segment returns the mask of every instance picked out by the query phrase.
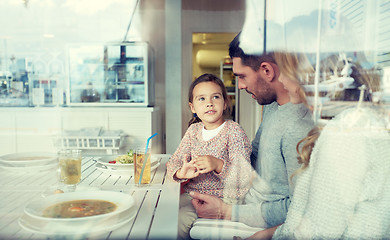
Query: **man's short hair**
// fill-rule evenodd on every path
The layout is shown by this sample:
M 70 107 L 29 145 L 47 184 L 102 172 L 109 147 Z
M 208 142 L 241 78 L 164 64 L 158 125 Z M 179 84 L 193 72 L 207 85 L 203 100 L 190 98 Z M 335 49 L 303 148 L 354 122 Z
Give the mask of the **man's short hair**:
M 241 47 L 240 46 L 240 32 L 232 41 L 229 45 L 229 52 L 230 58 L 235 58 L 233 57 L 241 58 L 242 62 L 242 64 L 251 67 L 254 71 L 258 71 L 260 67 L 263 62 L 268 62 L 276 64 L 275 60 L 272 53 L 265 53 L 261 55 L 253 55 L 245 54 Z

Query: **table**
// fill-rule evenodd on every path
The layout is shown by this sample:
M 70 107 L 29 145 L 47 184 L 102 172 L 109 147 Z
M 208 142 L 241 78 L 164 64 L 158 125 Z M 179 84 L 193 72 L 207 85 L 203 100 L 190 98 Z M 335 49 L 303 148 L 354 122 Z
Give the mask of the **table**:
M 87 239 L 177 239 L 178 212 L 180 189 L 180 184 L 172 181 L 166 178 L 166 164 L 170 155 L 159 154 L 158 157 L 160 164 L 156 169 L 152 171 L 152 180 L 150 185 L 141 187 L 135 186 L 132 176 L 123 177 L 125 176 L 112 175 L 97 170 L 95 166 L 97 157 L 84 157 L 82 161 L 82 180 L 79 184 L 80 188 L 85 187 L 92 187 L 104 190 L 119 191 L 130 194 L 134 197 L 138 211 L 136 217 L 127 224 L 117 229 L 98 236 L 93 236 Z M 20 227 L 17 220 L 22 216 L 25 204 L 32 199 L 41 198 L 41 193 L 50 186 L 56 184 L 55 170 L 29 173 L 30 172 L 19 172 L 0 169 L 0 239 L 43 239 L 52 237 L 41 234 L 32 233 Z

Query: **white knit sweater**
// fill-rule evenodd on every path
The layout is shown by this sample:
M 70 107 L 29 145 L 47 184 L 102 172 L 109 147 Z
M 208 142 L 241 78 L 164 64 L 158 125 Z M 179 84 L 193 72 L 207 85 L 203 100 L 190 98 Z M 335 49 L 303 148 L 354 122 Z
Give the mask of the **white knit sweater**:
M 277 229 L 273 239 L 390 239 L 390 137 L 385 117 L 375 109 L 350 109 L 343 112 L 325 126 L 313 150 L 309 166 L 302 174 L 298 175 L 293 197 L 285 223 Z

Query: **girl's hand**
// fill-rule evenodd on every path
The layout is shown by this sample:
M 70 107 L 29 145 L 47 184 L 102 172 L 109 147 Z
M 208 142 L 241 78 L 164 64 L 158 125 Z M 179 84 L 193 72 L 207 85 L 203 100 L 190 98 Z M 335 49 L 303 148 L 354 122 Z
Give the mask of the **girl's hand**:
M 177 171 L 176 173 L 176 177 L 180 179 L 189 179 L 197 177 L 200 173 L 198 169 L 194 164 L 194 160 L 192 160 L 189 162 L 188 162 L 185 160 L 184 160 L 182 168 Z
M 219 159 L 209 155 L 206 155 L 202 156 L 195 156 L 193 160 L 194 161 L 194 165 L 199 169 L 199 173 L 207 173 L 213 171 L 219 173 L 223 170 L 222 169 L 224 162 L 223 160 Z

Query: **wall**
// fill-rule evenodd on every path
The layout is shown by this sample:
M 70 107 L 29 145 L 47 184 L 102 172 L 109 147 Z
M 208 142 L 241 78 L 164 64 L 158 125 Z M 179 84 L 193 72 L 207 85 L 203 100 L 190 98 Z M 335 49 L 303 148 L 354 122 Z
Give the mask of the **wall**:
M 108 108 L 94 107 L 70 107 L 66 108 L 2 108 L 0 115 L 0 155 L 18 152 L 55 152 L 60 149 L 54 145 L 55 137 L 60 135 L 65 131 L 78 130 L 84 128 L 101 128 L 105 131 L 121 131 L 125 135 L 122 142 L 119 150 L 121 154 L 126 152 L 130 149 L 135 149 L 141 147 L 145 147 L 147 138 L 155 132 L 161 132 L 161 120 L 158 108 L 134 108 L 112 107 Z M 162 137 L 158 135 L 151 141 L 152 153 L 162 153 Z M 95 151 L 99 154 L 105 154 L 105 151 Z
M 155 106 L 159 107 L 161 116 L 161 123 L 162 127 L 161 132 L 158 133 L 163 140 L 162 153 L 166 152 L 165 130 L 166 108 L 166 80 L 165 76 L 166 72 L 166 65 L 165 58 L 166 54 L 165 43 L 166 30 L 165 25 L 165 16 L 166 18 L 165 4 L 165 0 L 139 0 L 139 9 L 138 9 L 141 19 L 142 26 L 140 29 L 143 40 L 149 42 L 154 51 L 154 68 L 155 90 Z

